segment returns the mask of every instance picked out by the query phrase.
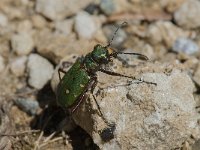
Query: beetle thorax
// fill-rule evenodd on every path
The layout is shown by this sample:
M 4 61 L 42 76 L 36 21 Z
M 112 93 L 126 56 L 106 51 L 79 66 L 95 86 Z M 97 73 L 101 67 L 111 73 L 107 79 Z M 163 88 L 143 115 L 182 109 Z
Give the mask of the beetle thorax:
M 94 73 L 98 71 L 100 67 L 100 64 L 99 64 L 92 59 L 91 54 L 90 52 L 89 54 L 85 56 L 84 63 L 84 65 L 87 71 L 91 73 Z

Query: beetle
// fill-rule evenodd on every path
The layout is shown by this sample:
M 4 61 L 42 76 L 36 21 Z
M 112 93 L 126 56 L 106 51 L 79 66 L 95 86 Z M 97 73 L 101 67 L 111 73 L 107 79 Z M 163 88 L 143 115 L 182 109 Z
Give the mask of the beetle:
M 91 90 L 91 94 L 97 84 L 97 73 L 99 71 L 109 75 L 113 76 L 127 77 L 126 78 L 136 79 L 133 77 L 106 70 L 102 67 L 112 61 L 112 59 L 117 57 L 119 54 L 125 54 L 125 55 L 137 55 L 145 59 L 145 60 L 148 60 L 148 57 L 142 54 L 139 54 L 139 53 L 123 53 L 123 52 L 117 52 L 110 48 L 109 48 L 118 30 L 122 25 L 124 25 L 125 23 L 123 23 L 121 26 L 117 28 L 110 42 L 105 46 L 98 44 L 96 46 L 94 46 L 94 49 L 84 57 L 83 56 L 77 59 L 76 61 L 67 72 L 60 68 L 58 69 L 59 79 L 60 79 L 60 81 L 57 87 L 57 101 L 58 101 L 58 103 L 61 106 L 68 109 L 71 114 L 72 113 L 75 112 L 78 107 L 87 98 L 87 93 L 88 91 Z M 101 113 L 98 103 L 96 102 L 96 100 L 93 94 L 92 94 L 99 110 L 100 111 L 101 115 L 103 114 Z M 61 78 L 61 72 L 64 73 L 64 76 Z

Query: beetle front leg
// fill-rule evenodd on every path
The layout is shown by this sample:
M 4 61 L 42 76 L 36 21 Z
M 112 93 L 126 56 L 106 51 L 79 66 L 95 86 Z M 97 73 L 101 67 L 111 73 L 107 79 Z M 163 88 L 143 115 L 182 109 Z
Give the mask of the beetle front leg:
M 62 68 L 59 68 L 58 71 L 59 79 L 61 82 L 61 73 L 60 75 L 61 72 L 65 74 L 68 73 L 62 69 L 65 68 L 66 68 L 73 64 L 73 63 L 67 61 L 63 61 L 65 62 L 62 62 Z
M 58 70 L 59 79 L 61 82 L 61 73 L 60 75 L 61 72 L 65 74 L 67 73 L 67 72 L 60 68 Z
M 134 79 L 132 80 L 137 80 L 138 82 L 136 83 L 142 83 L 145 82 L 143 83 L 158 85 L 156 83 L 152 82 L 145 81 L 142 79 L 138 79 L 136 78 L 131 76 L 127 76 L 119 73 L 109 71 L 104 69 L 102 69 L 98 70 L 109 75 L 116 76 L 124 77 Z

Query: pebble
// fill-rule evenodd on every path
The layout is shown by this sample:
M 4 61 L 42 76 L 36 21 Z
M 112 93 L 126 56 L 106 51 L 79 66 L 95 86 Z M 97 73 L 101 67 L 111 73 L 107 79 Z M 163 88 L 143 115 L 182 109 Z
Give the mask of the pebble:
M 38 101 L 34 100 L 26 99 L 22 98 L 18 98 L 20 99 L 17 99 L 13 102 L 15 102 L 15 106 L 16 105 L 23 111 L 30 115 L 36 115 L 38 110 L 39 110 L 39 105 Z
M 75 34 L 71 34 L 67 36 L 66 36 L 62 34 L 53 34 L 49 31 L 40 31 L 40 33 L 38 33 L 35 39 L 36 43 L 37 51 L 38 53 L 52 61 L 52 62 L 59 63 L 60 60 L 66 56 L 70 55 L 71 54 L 79 54 L 79 56 L 84 55 L 91 51 L 96 43 L 96 42 L 92 40 L 84 39 L 77 40 Z
M 56 20 L 63 20 L 63 19 L 76 13 L 87 6 L 91 1 L 92 0 L 86 0 L 82 1 L 76 0 L 47 0 L 37 0 L 36 3 L 36 11 L 41 14 L 50 19 L 55 21 Z
M 37 0 L 36 3 L 36 11 L 42 14 L 46 17 L 52 20 L 61 20 L 65 18 L 66 17 L 67 1 L 65 0 L 47 0 L 49 1 L 43 0 Z
M 11 62 L 11 64 L 10 68 L 12 73 L 18 77 L 21 76 L 23 76 L 25 72 L 27 59 L 27 56 L 23 56 L 19 57 Z
M 17 31 L 20 33 L 21 32 L 26 32 L 30 34 L 30 32 L 32 29 L 32 22 L 31 21 L 27 19 L 28 20 L 24 20 L 19 23 L 17 27 Z
M 17 55 L 26 55 L 30 53 L 34 47 L 34 43 L 32 37 L 29 33 L 25 32 L 19 32 L 21 33 L 14 34 L 11 38 L 11 44 L 13 51 L 17 53 Z
M 167 21 L 158 21 L 154 23 L 153 23 L 148 27 L 147 32 L 147 36 L 152 44 L 156 45 L 161 42 L 165 44 L 167 48 L 169 48 L 170 49 L 175 41 L 178 37 L 188 37 L 190 34 L 190 32 L 184 30 L 176 26 L 172 23 Z
M 50 80 L 54 71 L 53 65 L 46 59 L 37 54 L 30 54 L 30 56 L 28 58 L 28 63 L 27 65 L 29 77 L 28 81 L 29 85 L 37 89 L 42 89 L 46 83 Z
M 200 1 L 198 0 L 187 0 L 186 2 L 182 4 L 180 8 L 174 13 L 174 18 L 176 23 L 181 26 L 185 28 L 195 28 L 200 27 Z
M 99 5 L 94 3 L 93 3 L 91 3 L 83 10 L 89 13 L 90 14 L 99 14 L 100 13 L 99 10 L 100 12 Z
M 103 12 L 107 15 L 111 15 L 115 9 L 115 2 L 112 0 L 101 0 L 100 3 L 100 7 Z
M 94 35 L 97 30 L 97 24 L 96 26 L 95 21 L 89 13 L 82 11 L 83 12 L 79 12 L 75 18 L 75 30 L 77 33 L 80 39 L 81 38 L 91 39 Z
M 45 18 L 40 15 L 34 15 L 34 17 L 33 15 L 31 19 L 32 21 L 33 27 L 40 29 L 45 27 L 47 23 L 45 19 Z
M 4 59 L 0 54 L 0 73 L 4 71 L 5 67 L 5 64 Z
M 7 16 L 3 15 L 5 14 L 0 13 L 0 26 L 2 27 L 6 27 L 8 23 L 8 19 Z
M 60 33 L 66 36 L 72 33 L 73 23 L 74 25 L 74 20 L 70 19 L 68 19 L 61 21 L 57 21 L 55 25 L 56 32 L 55 30 L 56 33 Z
M 199 51 L 199 46 L 194 42 L 190 39 L 186 38 L 178 38 L 174 43 L 172 47 L 172 50 L 176 52 L 182 52 L 187 54 L 190 55 Z

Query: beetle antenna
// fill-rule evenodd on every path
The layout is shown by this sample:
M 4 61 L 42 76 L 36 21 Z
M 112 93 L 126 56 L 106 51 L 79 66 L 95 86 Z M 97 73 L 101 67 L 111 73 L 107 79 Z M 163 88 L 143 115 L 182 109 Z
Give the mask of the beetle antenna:
M 119 29 L 123 27 L 123 26 L 129 24 L 127 22 L 123 22 L 120 26 L 118 26 L 113 35 L 111 40 L 109 41 L 108 45 L 105 46 L 105 48 L 108 48 L 112 43 Z
M 128 53 L 118 52 L 114 52 L 111 54 L 109 55 L 116 58 L 118 54 L 123 54 L 127 55 L 125 54 L 130 55 L 136 55 L 141 57 L 146 60 L 148 60 L 150 59 L 146 56 L 142 54 L 138 53 Z

